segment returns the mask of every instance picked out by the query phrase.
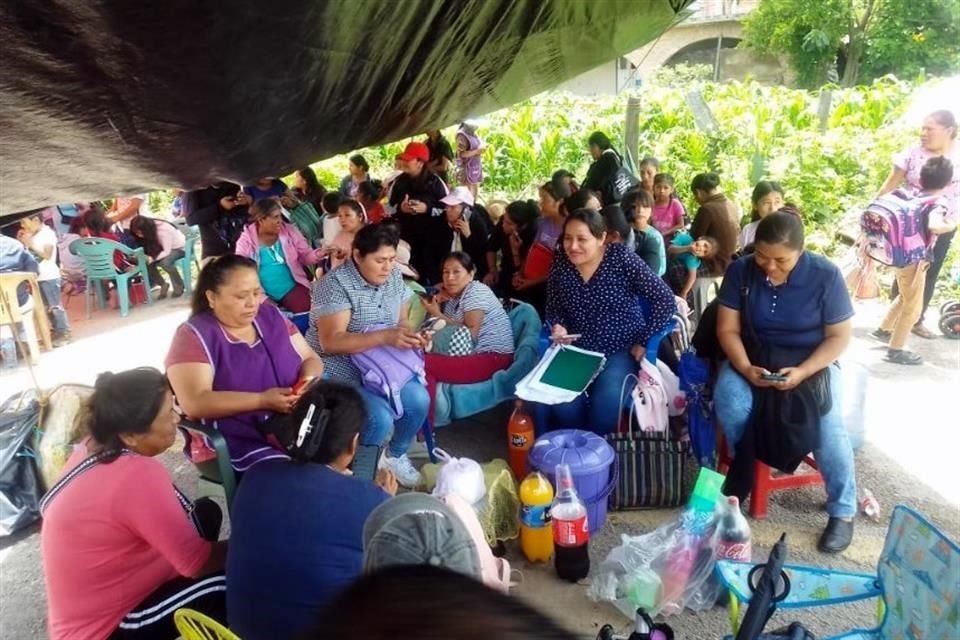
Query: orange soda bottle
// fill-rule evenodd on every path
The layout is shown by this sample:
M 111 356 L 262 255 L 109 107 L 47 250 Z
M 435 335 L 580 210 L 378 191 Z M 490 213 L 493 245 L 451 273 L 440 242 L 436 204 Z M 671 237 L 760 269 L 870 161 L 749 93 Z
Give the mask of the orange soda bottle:
M 519 496 L 521 504 L 520 523 L 520 543 L 522 552 L 528 561 L 533 563 L 550 561 L 554 550 L 553 535 L 550 511 L 554 495 L 553 487 L 547 478 L 539 472 L 533 472 L 526 477 L 520 485 Z
M 508 462 L 515 478 L 519 481 L 527 475 L 527 459 L 535 438 L 535 431 L 533 421 L 524 408 L 522 401 L 516 400 L 515 408 L 508 422 Z

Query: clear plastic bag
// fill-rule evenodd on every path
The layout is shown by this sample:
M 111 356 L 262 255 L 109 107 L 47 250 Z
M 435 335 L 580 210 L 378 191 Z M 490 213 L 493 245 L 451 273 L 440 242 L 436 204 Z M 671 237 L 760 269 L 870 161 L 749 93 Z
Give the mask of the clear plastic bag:
M 677 518 L 644 535 L 638 536 L 621 535 L 621 543 L 611 551 L 600 566 L 587 594 L 594 602 L 609 601 L 628 618 L 633 619 L 637 608 L 645 608 L 652 616 L 677 614 L 684 608 L 698 611 L 712 608 L 723 593 L 721 585 L 712 578 L 715 564 L 715 534 L 717 518 L 715 513 L 706 513 L 687 508 Z

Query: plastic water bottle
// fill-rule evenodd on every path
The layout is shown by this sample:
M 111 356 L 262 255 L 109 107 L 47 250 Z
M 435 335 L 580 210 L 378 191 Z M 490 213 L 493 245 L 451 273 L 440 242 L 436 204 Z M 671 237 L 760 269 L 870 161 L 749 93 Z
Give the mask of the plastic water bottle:
M 862 495 L 860 503 L 861 510 L 868 518 L 874 522 L 880 522 L 880 509 L 879 504 L 873 493 L 868 489 L 862 489 Z
M 559 463 L 556 467 L 556 478 L 557 494 L 551 510 L 553 522 L 553 540 L 555 548 L 555 567 L 559 577 L 570 582 L 575 582 L 584 578 L 589 574 L 590 565 L 589 552 L 589 532 L 586 507 L 576 491 L 569 465 Z
M 751 532 L 749 524 L 740 509 L 739 499 L 731 495 L 727 500 L 722 509 L 717 531 L 717 544 L 715 554 L 717 560 L 721 559 L 748 562 L 752 562 L 752 553 Z
M 553 537 L 551 526 L 551 506 L 554 496 L 553 488 L 545 476 L 537 471 L 528 475 L 519 486 L 519 497 L 521 502 L 520 525 L 520 543 L 522 552 L 527 560 L 532 563 L 548 562 L 554 552 Z
M 515 478 L 519 480 L 527 475 L 527 461 L 530 449 L 535 439 L 535 431 L 533 421 L 524 408 L 522 401 L 516 400 L 515 408 L 509 420 L 508 427 L 508 461 Z
M 0 356 L 2 356 L 2 368 L 7 369 L 12 369 L 16 368 L 18 363 L 17 356 L 17 351 L 16 344 L 13 338 L 3 338 L 0 342 Z

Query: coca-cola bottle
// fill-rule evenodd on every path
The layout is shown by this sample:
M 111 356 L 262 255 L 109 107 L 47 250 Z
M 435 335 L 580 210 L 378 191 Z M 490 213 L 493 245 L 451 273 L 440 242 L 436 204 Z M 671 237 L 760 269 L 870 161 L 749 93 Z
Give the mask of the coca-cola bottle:
M 751 530 L 749 524 L 741 512 L 738 498 L 734 496 L 729 496 L 718 524 L 717 535 L 716 558 L 720 559 L 752 562 Z
M 584 578 L 589 574 L 590 565 L 589 550 L 589 533 L 586 507 L 576 491 L 569 464 L 558 464 L 555 468 L 557 493 L 551 511 L 554 540 L 555 568 L 559 577 L 570 582 L 575 582 Z

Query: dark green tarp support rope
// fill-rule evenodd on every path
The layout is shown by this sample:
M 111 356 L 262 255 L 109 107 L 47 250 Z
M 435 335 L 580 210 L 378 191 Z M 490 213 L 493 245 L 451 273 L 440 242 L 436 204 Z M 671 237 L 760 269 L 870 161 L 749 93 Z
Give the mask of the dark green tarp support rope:
M 7 0 L 0 7 L 0 213 L 10 213 L 41 206 L 169 187 L 195 188 L 222 179 L 247 182 L 263 175 L 283 175 L 296 167 L 350 149 L 391 141 L 513 104 L 647 43 L 669 27 L 689 0 L 295 0 L 212 2 L 205 0 L 128 1 L 124 0 Z

